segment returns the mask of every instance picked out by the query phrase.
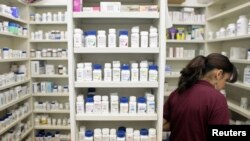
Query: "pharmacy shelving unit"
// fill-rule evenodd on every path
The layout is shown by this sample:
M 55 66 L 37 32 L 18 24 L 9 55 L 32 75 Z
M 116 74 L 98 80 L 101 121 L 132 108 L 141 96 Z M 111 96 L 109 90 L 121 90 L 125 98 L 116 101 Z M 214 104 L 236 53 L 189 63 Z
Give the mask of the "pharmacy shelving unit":
M 215 32 L 220 30 L 221 27 L 227 28 L 228 24 L 232 23 L 236 23 L 240 15 L 246 15 L 249 20 L 250 16 L 249 12 L 250 4 L 249 0 L 234 1 L 230 0 L 216 0 L 208 5 L 206 13 L 207 15 L 207 27 L 206 32 L 213 32 L 215 35 Z M 239 78 L 237 83 L 231 84 L 226 85 L 226 95 L 228 100 L 228 104 L 229 108 L 232 112 L 232 120 L 240 120 L 245 121 L 250 119 L 249 112 L 249 103 L 248 105 L 248 109 L 244 109 L 240 107 L 240 103 L 241 97 L 247 97 L 248 101 L 250 100 L 249 91 L 250 93 L 250 86 L 243 83 L 243 79 L 244 69 L 247 65 L 250 65 L 250 61 L 245 59 L 231 59 L 231 60 L 236 66 L 239 72 Z M 219 53 L 221 52 L 225 52 L 230 59 L 230 52 L 231 47 L 239 47 L 247 49 L 249 48 L 250 38 L 250 34 L 246 35 L 221 38 L 217 39 L 207 40 L 205 52 L 208 53 L 215 52 Z
M 74 107 L 70 110 L 71 120 L 71 140 L 76 141 L 78 140 L 78 134 L 80 126 L 84 126 L 88 129 L 101 128 L 117 128 L 121 126 L 131 127 L 135 129 L 148 128 L 157 128 L 157 140 L 160 141 L 162 138 L 162 120 L 164 89 L 164 79 L 165 53 L 165 6 L 166 0 L 158 0 L 148 1 L 144 0 L 140 1 L 130 1 L 121 1 L 122 4 L 138 5 L 155 4 L 160 8 L 159 12 L 120 12 L 116 13 L 90 12 L 72 12 L 73 20 L 71 27 L 70 34 L 72 38 L 69 42 L 71 47 L 69 51 L 69 60 L 71 61 L 69 69 L 69 75 L 70 83 L 73 83 L 74 87 L 70 89 L 70 107 Z M 76 105 L 76 98 L 78 94 L 84 94 L 84 98 L 86 98 L 88 88 L 96 88 L 97 95 L 108 95 L 113 92 L 118 92 L 119 97 L 124 96 L 128 97 L 134 95 L 137 97 L 144 95 L 145 91 L 150 91 L 154 93 L 156 97 L 157 110 L 155 114 L 143 115 L 142 119 L 140 115 L 117 115 L 109 114 L 105 115 L 99 114 L 92 115 L 86 114 L 77 114 L 75 109 Z M 121 64 L 128 63 L 133 60 L 139 62 L 143 60 L 153 60 L 158 65 L 159 77 L 158 82 L 102 82 L 76 82 L 76 64 L 82 62 L 90 62 L 104 65 L 104 63 L 111 63 L 116 60 L 121 62 Z M 73 34 L 74 28 L 80 28 L 84 31 L 93 29 L 96 30 L 105 30 L 108 36 L 108 28 L 116 28 L 117 32 L 120 29 L 127 29 L 129 32 L 129 41 L 130 39 L 131 27 L 140 25 L 140 31 L 144 30 L 148 31 L 150 26 L 152 25 L 158 28 L 159 44 L 159 48 L 117 48 L 85 48 L 73 49 Z M 84 6 L 99 5 L 100 0 L 91 1 L 91 0 L 84 1 Z M 69 2 L 72 11 L 72 2 Z M 117 35 L 117 41 L 119 39 Z M 130 40 L 129 45 L 130 47 Z
M 53 14 L 58 14 L 56 13 L 61 12 L 64 14 L 65 11 L 67 11 L 67 0 L 44 0 L 33 3 L 29 4 L 29 14 L 33 14 L 38 13 L 40 14 L 50 12 L 52 13 L 52 20 L 53 18 Z M 30 18 L 29 23 L 30 29 L 30 35 L 31 37 L 31 32 L 35 32 L 39 30 L 43 30 L 43 33 L 54 30 L 65 31 L 69 31 L 68 26 L 68 20 L 57 22 L 54 21 L 50 22 L 42 22 L 32 21 Z M 29 44 L 30 42 L 30 49 L 40 50 L 49 48 L 52 49 L 68 49 L 68 39 L 54 40 L 40 40 L 30 39 Z M 69 93 L 32 93 L 33 100 L 33 104 L 36 101 L 46 101 L 50 102 L 54 101 L 58 101 L 59 103 L 63 103 L 65 109 L 65 103 L 69 103 Z M 63 85 L 61 86 L 69 85 L 68 80 L 68 75 L 57 75 L 59 74 L 51 75 L 31 75 L 31 83 L 38 82 L 52 82 L 57 85 Z M 55 67 L 56 74 L 58 65 L 62 65 L 68 67 L 68 57 L 31 57 L 29 61 L 43 61 L 47 64 L 53 64 Z M 42 115 L 46 114 L 53 118 L 60 118 L 65 117 L 65 118 L 69 117 L 70 110 L 38 110 L 33 107 L 33 122 L 37 115 Z M 62 133 L 70 133 L 70 126 L 60 126 L 44 125 L 42 126 L 34 125 L 34 129 L 33 138 L 39 130 L 46 130 L 54 132 L 55 131 L 59 131 Z
M 2 53 L 2 49 L 2 48 L 7 47 L 10 49 L 26 51 L 28 57 L 24 58 L 13 58 L 5 59 L 1 58 L 0 61 L 0 67 L 1 65 L 0 73 L 1 75 L 5 73 L 9 73 L 11 70 L 11 65 L 15 64 L 16 65 L 25 65 L 26 67 L 26 75 L 27 73 L 26 79 L 21 81 L 10 83 L 9 84 L 0 86 L 0 93 L 2 93 L 6 91 L 14 88 L 17 86 L 27 86 L 29 89 L 30 80 L 30 76 L 28 52 L 29 48 L 28 43 L 28 36 L 18 35 L 7 32 L 0 31 L 0 48 Z M 26 14 L 28 9 L 28 6 L 24 3 L 20 1 L 14 0 L 1 0 L 0 4 L 4 4 L 8 6 L 17 7 L 19 8 L 20 16 L 20 18 L 16 18 L 5 14 L 0 12 L 0 22 L 7 21 L 16 23 L 22 26 L 23 27 L 27 27 L 28 29 L 28 24 L 27 20 L 28 18 Z M 29 102 L 30 105 L 31 103 L 31 94 L 29 93 L 23 96 L 22 96 L 15 100 L 10 101 L 10 102 L 0 106 L 0 117 L 4 116 L 9 110 L 22 105 L 25 102 Z M 27 113 L 13 121 L 12 123 L 3 128 L 1 126 L 0 131 L 0 138 L 10 130 L 14 129 L 18 124 L 27 120 L 31 120 L 31 115 L 32 111 L 29 111 L 29 113 Z M 25 139 L 30 135 L 33 128 L 32 125 L 29 130 L 27 130 L 24 135 L 23 133 L 21 139 Z
M 165 98 L 167 98 L 172 91 L 176 88 L 178 83 L 178 79 L 180 75 L 179 73 L 184 66 L 191 60 L 194 59 L 189 57 L 184 56 L 183 58 L 170 57 L 169 54 L 169 49 L 171 46 L 174 50 L 177 47 L 184 47 L 184 50 L 195 50 L 195 56 L 199 55 L 200 53 L 204 52 L 206 40 L 181 40 L 167 39 L 166 42 L 166 65 L 171 66 L 173 74 L 174 75 L 165 75 L 165 88 Z M 168 7 L 169 11 L 181 11 L 182 8 L 194 8 L 196 14 L 205 14 L 206 4 L 200 4 L 196 2 L 191 2 L 187 0 L 187 1 L 182 4 L 168 4 Z M 191 26 L 196 26 L 206 28 L 206 22 L 200 22 L 180 21 L 177 20 L 172 22 L 174 28 L 175 27 L 182 27 L 188 30 L 192 29 Z M 168 30 L 167 28 L 167 32 L 166 36 L 168 34 Z

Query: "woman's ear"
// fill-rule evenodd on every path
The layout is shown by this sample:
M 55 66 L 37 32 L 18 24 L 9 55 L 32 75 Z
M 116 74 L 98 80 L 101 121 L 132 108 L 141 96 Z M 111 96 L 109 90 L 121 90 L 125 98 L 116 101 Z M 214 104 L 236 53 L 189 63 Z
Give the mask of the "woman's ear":
M 223 76 L 223 70 L 221 69 L 216 69 L 215 73 L 216 71 L 216 77 L 218 80 L 223 79 L 224 74 Z

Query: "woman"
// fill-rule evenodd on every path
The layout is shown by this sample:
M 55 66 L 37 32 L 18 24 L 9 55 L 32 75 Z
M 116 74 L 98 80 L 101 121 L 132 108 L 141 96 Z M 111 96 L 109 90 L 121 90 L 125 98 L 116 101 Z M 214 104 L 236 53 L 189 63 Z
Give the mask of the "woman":
M 206 141 L 207 133 L 207 129 L 208 125 L 213 124 L 229 124 L 229 116 L 227 103 L 226 98 L 219 91 L 224 88 L 227 81 L 232 83 L 236 81 L 238 76 L 235 66 L 231 63 L 227 57 L 217 53 L 213 53 L 206 57 L 202 56 L 198 56 L 189 62 L 189 63 L 181 72 L 181 76 L 178 83 L 178 88 L 172 92 L 164 106 L 164 116 L 165 122 L 163 127 L 165 131 L 171 130 L 170 141 Z

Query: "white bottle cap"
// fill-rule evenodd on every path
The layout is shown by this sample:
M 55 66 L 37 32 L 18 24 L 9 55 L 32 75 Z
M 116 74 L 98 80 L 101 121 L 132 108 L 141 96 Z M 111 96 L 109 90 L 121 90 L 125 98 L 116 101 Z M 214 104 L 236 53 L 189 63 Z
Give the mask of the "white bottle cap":
M 156 135 L 156 129 L 152 128 L 150 128 L 149 131 L 149 135 Z
M 102 130 L 102 134 L 106 134 L 105 135 L 109 134 L 109 128 L 103 128 Z
M 138 130 L 134 130 L 134 136 L 140 136 L 140 131 Z
M 114 61 L 112 62 L 113 64 L 113 68 L 120 68 L 120 61 Z
M 138 68 L 138 63 L 132 63 L 132 68 Z
M 130 102 L 136 102 L 136 97 L 134 96 L 130 96 Z
M 111 63 L 105 63 L 105 68 L 111 68 Z
M 105 35 L 106 33 L 106 31 L 104 30 L 98 30 L 98 34 Z
M 84 100 L 84 98 L 82 94 L 77 96 L 77 101 L 79 102 L 83 102 Z
M 150 33 L 157 33 L 157 28 L 150 28 Z
M 85 132 L 86 127 L 84 126 L 80 126 L 80 130 L 81 132 Z
M 133 134 L 133 128 L 126 128 L 126 134 Z
M 140 27 L 136 26 L 131 28 L 133 29 L 131 30 L 133 34 L 134 33 L 139 33 L 139 28 Z
M 147 61 L 143 61 L 140 63 L 140 67 L 143 68 L 147 68 L 148 66 L 148 62 Z
M 94 132 L 95 136 L 96 134 L 99 135 L 101 134 L 101 129 L 100 128 L 96 128 L 95 130 L 94 128 Z
M 111 33 L 111 34 L 116 32 L 116 29 L 112 28 L 110 30 L 109 28 L 109 33 Z
M 114 128 L 110 129 L 110 135 L 116 135 L 116 129 L 112 129 Z
M 118 96 L 114 95 L 112 96 L 111 97 L 111 101 L 118 101 Z
M 95 95 L 94 98 L 94 102 L 98 102 L 101 101 L 101 96 L 99 95 Z
M 88 62 L 86 63 L 84 63 L 84 67 L 92 67 L 92 63 Z
M 141 31 L 141 35 L 146 36 L 148 35 L 148 31 Z
M 149 101 L 154 101 L 155 99 L 155 97 L 153 96 L 148 96 L 147 99 Z
M 106 96 L 102 96 L 102 101 L 108 101 L 108 96 L 104 95 Z

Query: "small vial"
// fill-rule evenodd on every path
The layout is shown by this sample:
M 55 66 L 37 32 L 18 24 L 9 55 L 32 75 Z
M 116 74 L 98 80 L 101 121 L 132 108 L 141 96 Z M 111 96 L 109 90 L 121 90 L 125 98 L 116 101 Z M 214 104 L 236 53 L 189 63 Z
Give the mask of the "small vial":
M 149 138 L 148 136 L 149 140 L 150 141 L 157 141 L 156 133 L 156 129 L 152 128 L 150 128 L 149 131 Z
M 79 63 L 77 64 L 76 75 L 76 81 L 80 82 L 83 81 L 84 81 L 84 64 L 83 63 Z
M 139 40 L 140 42 L 139 37 L 139 26 L 134 26 L 136 27 L 132 27 L 131 32 L 132 32 L 131 35 L 131 47 L 135 48 L 139 47 Z
M 86 63 L 85 62 L 83 71 L 84 81 L 92 81 L 92 63 Z
M 102 132 L 100 128 L 96 128 L 95 130 L 94 128 L 94 141 L 102 141 Z
M 102 113 L 109 113 L 109 105 L 108 96 L 102 96 Z
M 119 105 L 117 104 L 119 104 L 118 100 L 118 96 L 116 95 L 111 95 L 111 103 L 110 106 L 112 115 L 113 114 L 117 114 L 119 112 L 118 109 Z
M 76 105 L 77 109 L 76 107 L 77 111 L 77 114 L 83 114 L 84 112 L 84 96 L 82 95 L 78 95 L 77 97 L 77 101 Z
M 144 97 L 139 97 L 137 103 L 138 101 L 138 111 L 137 109 L 138 113 L 139 114 L 145 114 L 147 109 L 146 101 Z
M 127 114 L 128 112 L 128 101 L 127 97 L 121 97 L 120 100 L 120 113 L 123 114 Z
M 121 72 L 120 65 L 120 61 L 113 61 L 113 72 L 112 70 L 113 77 L 113 81 L 117 81 L 116 82 L 121 80 Z
M 117 136 L 116 135 L 116 129 L 110 129 L 110 141 L 116 141 Z
M 132 63 L 131 74 L 131 81 L 135 82 L 139 81 L 139 74 L 138 63 Z
M 125 64 L 123 66 L 122 64 L 121 75 L 121 81 L 130 81 L 130 69 L 129 65 Z
M 105 63 L 104 74 L 104 81 L 110 82 L 112 79 L 112 74 L 111 63 Z
M 98 64 L 94 64 L 93 67 L 94 65 L 93 72 L 93 81 L 101 81 L 102 79 L 102 69 L 101 71 L 102 67 L 102 66 Z
M 134 141 L 140 141 L 140 131 L 138 130 L 134 130 Z
M 126 141 L 133 141 L 133 128 L 126 128 Z
M 149 68 L 149 81 L 152 82 L 157 82 L 158 78 L 158 74 L 157 67 L 156 65 L 150 65 Z
M 140 64 L 140 81 L 144 81 L 142 82 L 148 81 L 148 62 L 146 61 L 142 61 Z
M 127 48 L 128 46 L 128 31 L 126 30 L 122 30 L 124 31 L 120 31 L 119 34 L 119 47 L 123 48 Z
M 129 114 L 136 114 L 137 108 L 136 97 L 134 96 L 130 96 L 129 103 Z
M 107 128 L 103 128 L 102 131 L 102 141 L 109 141 L 109 129 Z
M 116 42 L 116 29 L 111 28 L 110 30 L 109 28 L 108 42 L 108 47 L 113 48 L 117 47 Z
M 153 114 L 154 112 L 155 114 L 155 99 L 154 95 L 151 95 L 147 97 L 147 113 Z
M 96 114 L 100 114 L 102 110 L 101 96 L 99 95 L 95 95 L 94 98 L 94 111 L 92 111 Z
M 158 37 L 157 28 L 156 28 L 152 26 L 150 27 L 149 42 L 149 47 L 152 48 L 157 48 L 158 46 Z

